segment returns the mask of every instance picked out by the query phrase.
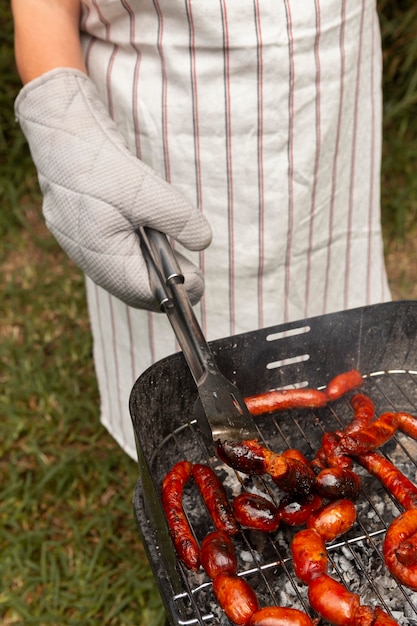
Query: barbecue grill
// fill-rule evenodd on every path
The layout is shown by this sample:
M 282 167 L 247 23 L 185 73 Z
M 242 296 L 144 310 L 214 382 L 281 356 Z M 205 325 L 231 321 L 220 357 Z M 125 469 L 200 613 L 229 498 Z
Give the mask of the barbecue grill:
M 377 415 L 389 410 L 417 413 L 417 302 L 407 301 L 380 304 L 307 319 L 234 336 L 209 343 L 220 370 L 246 397 L 272 389 L 302 387 L 323 388 L 335 375 L 356 367 L 365 378 L 361 391 L 374 400 Z M 130 407 L 138 451 L 139 475 L 133 500 L 135 518 L 170 621 L 174 624 L 230 624 L 214 598 L 210 580 L 203 570 L 193 573 L 184 568 L 175 554 L 160 501 L 162 479 L 177 461 L 186 460 L 210 465 L 221 479 L 231 500 L 245 489 L 267 495 L 277 503 L 283 495 L 268 478 L 247 476 L 236 472 L 208 454 L 193 415 L 193 406 L 197 396 L 196 387 L 181 352 L 156 363 L 137 380 L 131 392 Z M 356 504 L 358 521 L 347 534 L 328 545 L 331 576 L 344 583 L 349 590 L 360 594 L 362 603 L 381 607 L 401 624 L 417 624 L 417 593 L 397 583 L 385 567 L 381 550 L 386 529 L 392 520 L 402 512 L 401 507 L 376 479 L 355 463 L 355 469 L 362 481 L 361 495 Z M 276 532 L 269 534 L 243 530 L 233 539 L 238 557 L 239 572 L 256 591 L 261 606 L 278 605 L 302 609 L 312 617 L 317 617 L 308 604 L 306 586 L 294 576 L 289 542 L 297 530 L 281 525 Z M 351 419 L 350 394 L 322 408 L 285 411 L 255 418 L 261 442 L 276 452 L 295 446 L 311 460 L 319 448 L 323 432 L 343 428 Z M 417 442 L 400 432 L 380 449 L 412 482 L 417 480 Z M 204 503 L 191 482 L 185 489 L 183 504 L 195 536 L 200 541 L 214 529 Z

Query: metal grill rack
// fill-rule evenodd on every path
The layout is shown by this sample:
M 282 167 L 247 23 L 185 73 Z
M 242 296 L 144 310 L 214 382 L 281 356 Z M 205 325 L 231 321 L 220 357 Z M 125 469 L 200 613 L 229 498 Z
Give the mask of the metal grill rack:
M 361 391 L 374 400 L 377 415 L 387 411 L 407 411 L 417 415 L 417 305 L 413 303 L 390 303 L 326 316 L 226 339 L 212 344 L 216 357 L 226 376 L 233 377 L 245 396 L 271 388 L 306 386 L 321 388 L 337 373 L 357 367 L 365 377 Z M 171 622 L 175 624 L 230 624 L 214 599 L 210 581 L 203 571 L 196 574 L 188 572 L 177 560 L 171 544 L 159 498 L 162 479 L 175 462 L 183 459 L 210 464 L 222 479 L 230 499 L 246 489 L 269 495 L 277 503 L 283 494 L 267 479 L 236 473 L 216 459 L 208 456 L 191 413 L 196 393 L 181 356 L 175 355 L 154 366 L 140 378 L 132 391 L 131 409 L 138 445 L 140 476 L 134 495 L 134 506 L 137 522 Z M 400 506 L 375 478 L 355 463 L 354 469 L 361 476 L 362 492 L 356 504 L 357 521 L 351 531 L 328 546 L 331 576 L 344 583 L 349 590 L 360 594 L 362 603 L 380 606 L 401 624 L 417 624 L 417 594 L 395 582 L 385 567 L 381 550 L 386 527 L 401 511 Z M 255 590 L 262 606 L 274 604 L 302 609 L 313 617 L 307 598 L 307 587 L 294 576 L 290 551 L 291 537 L 298 531 L 282 525 L 272 535 L 243 530 L 234 540 L 238 561 L 238 571 Z M 323 432 L 338 430 L 349 422 L 353 414 L 349 403 L 350 395 L 317 410 L 286 411 L 256 418 L 260 440 L 276 453 L 295 446 L 311 460 L 319 448 Z M 417 482 L 417 443 L 399 431 L 381 450 L 411 481 Z M 199 541 L 213 529 L 210 518 L 196 489 L 191 482 L 184 493 L 184 507 L 196 536 Z

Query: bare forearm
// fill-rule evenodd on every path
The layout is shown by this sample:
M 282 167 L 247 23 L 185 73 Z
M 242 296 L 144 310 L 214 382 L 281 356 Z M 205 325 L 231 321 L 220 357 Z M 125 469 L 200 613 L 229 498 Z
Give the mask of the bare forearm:
M 12 0 L 12 5 L 15 33 L 15 56 L 17 66 L 22 82 L 26 83 L 49 70 L 59 67 L 72 67 L 86 72 L 82 54 L 79 32 L 79 22 L 81 6 L 80 0 Z

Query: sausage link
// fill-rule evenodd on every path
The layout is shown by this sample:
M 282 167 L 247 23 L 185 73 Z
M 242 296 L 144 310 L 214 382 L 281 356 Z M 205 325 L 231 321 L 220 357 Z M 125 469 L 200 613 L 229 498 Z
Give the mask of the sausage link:
M 200 563 L 199 548 L 189 525 L 183 509 L 182 502 L 183 490 L 185 485 L 191 477 L 192 464 L 187 461 L 180 461 L 168 472 L 163 481 L 161 498 L 163 506 L 170 532 L 178 557 L 189 570 L 197 571 Z
M 281 410 L 287 410 L 301 408 L 318 408 L 326 405 L 328 400 L 327 396 L 323 391 L 307 388 L 297 389 L 273 390 L 251 396 L 245 398 L 245 402 L 249 410 L 252 415 L 259 415 Z
M 233 544 L 228 534 L 223 531 L 214 531 L 206 536 L 201 543 L 201 564 L 208 575 L 213 579 L 219 574 L 224 573 L 236 574 L 237 568 L 237 559 Z
M 399 424 L 399 428 L 405 433 L 413 439 L 417 439 L 417 418 L 405 412 L 398 413 Z
M 222 442 L 218 441 L 216 445 L 216 451 L 218 458 L 234 469 L 243 473 L 260 475 L 266 473 L 266 464 L 264 452 L 265 448 L 259 444 L 256 440 L 247 440 L 240 442 L 226 441 Z
M 397 554 L 397 550 L 402 543 L 417 532 L 417 509 L 410 509 L 395 518 L 388 528 L 384 539 L 383 548 L 383 554 L 386 565 L 393 576 L 401 583 L 417 592 L 417 564 L 411 565 L 405 565 L 398 560 Z
M 232 535 L 238 532 L 238 526 L 234 518 L 230 504 L 229 504 L 225 490 L 221 482 L 213 470 L 208 466 L 201 464 L 194 464 L 192 467 L 192 476 L 206 505 L 215 527 L 218 530 L 222 530 Z
M 337 400 L 350 391 L 361 386 L 363 383 L 363 378 L 359 371 L 355 369 L 353 369 L 336 376 L 328 382 L 325 391 L 327 397 L 329 401 Z
M 399 423 L 399 419 L 396 413 L 390 412 L 386 412 L 381 415 L 374 421 L 364 428 L 353 433 L 344 434 L 340 440 L 340 446 L 346 454 L 355 455 L 363 454 L 369 451 L 377 449 L 393 437 L 398 428 Z
M 281 521 L 292 527 L 303 525 L 309 517 L 313 511 L 317 510 L 322 504 L 322 498 L 316 493 L 313 492 L 302 498 L 295 498 L 289 495 L 285 496 L 280 502 L 278 508 Z
M 223 573 L 215 577 L 213 581 L 213 591 L 217 599 L 220 606 L 230 620 L 239 626 L 248 624 L 252 616 L 259 608 L 258 600 L 254 591 L 248 583 L 244 579 L 232 574 Z
M 296 494 L 300 496 L 304 496 L 310 493 L 316 481 L 315 475 L 309 464 L 302 462 L 297 459 L 280 455 L 265 449 L 264 455 L 266 460 L 267 472 L 278 487 L 284 491 L 289 493 Z
M 336 626 L 352 626 L 355 614 L 358 610 L 360 606 L 360 596 L 349 591 L 343 585 L 326 574 L 323 574 L 312 579 L 308 587 L 308 595 L 309 601 L 313 609 L 323 618 Z
M 236 521 L 244 527 L 265 532 L 273 532 L 278 528 L 280 521 L 280 516 L 278 508 L 269 500 L 260 495 L 246 492 L 237 496 L 233 502 L 233 511 Z
M 405 509 L 417 508 L 417 487 L 394 465 L 378 452 L 374 451 L 356 457 L 357 462 L 361 465 L 370 473 L 375 476 Z
M 372 420 L 375 414 L 375 407 L 373 402 L 367 395 L 357 393 L 351 398 L 350 403 L 354 411 L 354 415 L 352 420 L 348 426 L 344 430 L 344 434 L 351 434 L 367 426 Z
M 249 626 L 314 626 L 314 622 L 308 615 L 297 609 L 280 607 L 281 606 L 268 606 L 260 609 L 253 614 L 249 622 Z
M 329 542 L 344 534 L 352 527 L 356 520 L 356 508 L 351 500 L 345 498 L 329 502 L 311 514 L 306 523 L 307 528 L 312 528 L 322 536 L 325 542 Z
M 328 569 L 329 561 L 324 540 L 314 529 L 304 529 L 296 533 L 291 543 L 291 547 L 294 569 L 296 576 L 305 584 L 309 585 L 313 579 L 327 573 Z
M 333 499 L 346 498 L 354 500 L 359 496 L 360 490 L 360 478 L 355 472 L 343 467 L 331 467 L 323 470 L 317 475 L 316 482 L 316 490 L 319 495 L 324 498 Z

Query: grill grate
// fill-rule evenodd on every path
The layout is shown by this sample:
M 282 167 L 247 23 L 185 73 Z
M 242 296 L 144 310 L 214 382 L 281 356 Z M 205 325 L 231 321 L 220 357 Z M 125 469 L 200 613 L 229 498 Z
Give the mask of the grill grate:
M 374 401 L 377 416 L 386 411 L 406 411 L 417 415 L 417 373 L 414 355 L 417 345 L 417 303 L 390 303 L 351 312 L 313 318 L 304 324 L 247 334 L 240 340 L 218 343 L 216 357 L 221 368 L 248 396 L 258 392 L 260 381 L 268 388 L 307 386 L 319 388 L 335 374 L 357 366 L 365 378 L 361 391 Z M 135 492 L 134 505 L 138 526 L 172 623 L 188 625 L 231 625 L 213 597 L 210 580 L 204 572 L 190 573 L 177 561 L 167 532 L 165 519 L 160 507 L 159 494 L 163 478 L 176 461 L 185 459 L 211 465 L 224 484 L 230 500 L 245 489 L 269 495 L 277 505 L 283 494 L 268 477 L 250 477 L 237 473 L 217 460 L 208 456 L 195 422 L 184 423 L 184 416 L 192 415 L 195 389 L 182 362 L 171 358 L 151 369 L 132 391 L 131 412 L 137 438 L 141 474 Z M 382 545 L 387 526 L 403 510 L 377 480 L 355 463 L 354 470 L 361 476 L 362 492 L 356 503 L 357 522 L 349 532 L 328 546 L 331 576 L 344 583 L 349 590 L 360 594 L 362 604 L 379 605 L 402 625 L 417 624 L 417 594 L 395 582 L 384 565 Z M 255 590 L 262 606 L 274 604 L 302 609 L 312 617 L 317 617 L 309 606 L 306 586 L 294 576 L 289 543 L 297 531 L 282 524 L 275 533 L 267 534 L 244 530 L 233 539 L 238 558 L 238 571 Z M 317 410 L 293 410 L 255 418 L 261 442 L 277 453 L 291 447 L 298 448 L 308 459 L 312 459 L 320 446 L 323 432 L 342 429 L 353 418 L 348 396 Z M 412 481 L 417 483 L 417 442 L 400 432 L 379 450 Z M 185 489 L 183 504 L 196 537 L 200 542 L 213 528 L 209 515 L 192 481 Z

